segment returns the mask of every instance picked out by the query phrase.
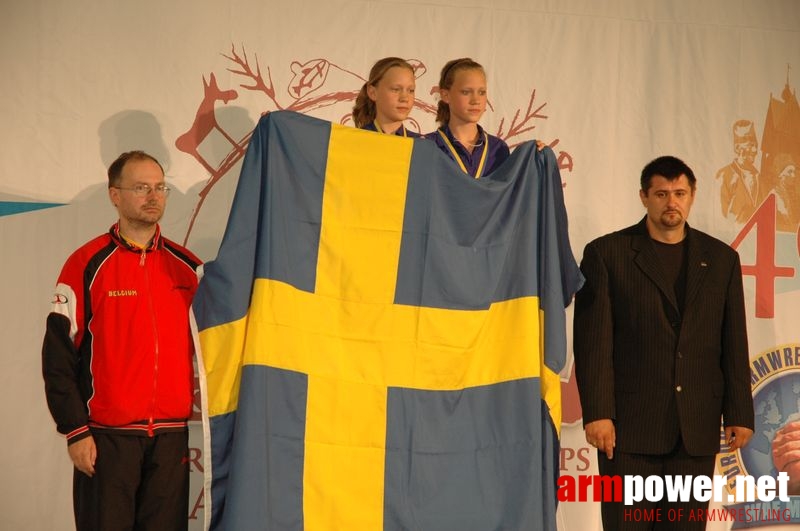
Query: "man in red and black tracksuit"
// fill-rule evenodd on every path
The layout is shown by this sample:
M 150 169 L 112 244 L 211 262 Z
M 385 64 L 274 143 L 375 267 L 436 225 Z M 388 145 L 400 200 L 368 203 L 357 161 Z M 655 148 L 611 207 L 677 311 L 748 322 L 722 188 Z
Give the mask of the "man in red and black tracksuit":
M 164 171 L 156 159 L 139 150 L 122 154 L 108 169 L 109 197 L 119 213 L 119 221 L 106 233 L 83 245 L 68 258 L 59 277 L 43 344 L 43 372 L 48 406 L 60 432 L 66 436 L 69 454 L 75 466 L 73 485 L 74 508 L 77 530 L 183 530 L 187 528 L 189 481 L 187 420 L 191 417 L 193 390 L 193 351 L 189 323 L 189 307 L 197 286 L 199 259 L 186 249 L 162 237 L 158 223 L 164 212 L 169 189 L 164 180 Z

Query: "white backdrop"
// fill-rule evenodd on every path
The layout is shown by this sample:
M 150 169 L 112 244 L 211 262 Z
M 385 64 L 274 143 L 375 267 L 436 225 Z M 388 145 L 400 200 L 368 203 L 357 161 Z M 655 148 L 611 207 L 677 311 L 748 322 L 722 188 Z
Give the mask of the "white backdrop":
M 734 122 L 749 120 L 759 145 L 753 165 L 761 197 L 775 184 L 774 155 L 782 153 L 800 162 L 800 113 L 793 92 L 800 83 L 800 3 L 795 0 L 608 0 L 522 0 L 322 1 L 293 2 L 248 0 L 142 2 L 33 0 L 4 3 L 0 20 L 0 211 L 1 262 L 0 355 L 6 367 L 0 376 L 0 417 L 5 445 L 0 455 L 0 529 L 71 530 L 71 465 L 45 405 L 40 365 L 40 346 L 52 288 L 63 261 L 76 246 L 107 229 L 116 215 L 107 199 L 105 169 L 118 153 L 142 148 L 162 160 L 173 188 L 163 230 L 207 260 L 215 257 L 238 174 L 241 149 L 261 113 L 284 107 L 346 124 L 354 95 L 375 59 L 392 54 L 419 61 L 415 123 L 425 132 L 433 129 L 434 88 L 442 64 L 453 57 L 471 56 L 486 66 L 492 108 L 481 122 L 492 133 L 500 132 L 511 145 L 537 137 L 552 145 L 561 162 L 573 249 L 579 260 L 586 241 L 635 222 L 644 214 L 637 195 L 639 169 L 656 155 L 675 154 L 692 166 L 700 181 L 690 223 L 730 243 L 736 240 L 745 265 L 757 265 L 745 278 L 752 359 L 774 364 L 754 378 L 761 441 L 749 456 L 729 456 L 719 470 L 763 471 L 774 430 L 798 409 L 786 390 L 800 373 L 790 355 L 777 367 L 767 353 L 800 346 L 800 258 L 796 223 L 782 231 L 769 226 L 771 209 L 739 220 L 722 213 L 718 172 L 734 160 Z M 583 439 L 573 385 L 566 373 L 562 473 L 592 473 L 596 461 Z M 559 510 L 561 531 L 600 529 L 597 504 L 566 503 Z M 202 506 L 199 449 L 192 471 L 192 529 L 200 529 Z M 791 180 L 781 202 L 800 208 L 800 194 Z M 193 446 L 201 448 L 198 424 L 193 425 Z

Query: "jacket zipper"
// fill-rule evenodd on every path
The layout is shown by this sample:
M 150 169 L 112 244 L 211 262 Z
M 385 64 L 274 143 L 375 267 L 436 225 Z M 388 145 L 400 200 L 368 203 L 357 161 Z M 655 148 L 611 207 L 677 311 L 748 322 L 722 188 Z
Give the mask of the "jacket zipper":
M 148 421 L 147 432 L 149 437 L 154 437 L 154 414 L 156 403 L 156 397 L 158 376 L 159 364 L 159 338 L 151 287 L 150 285 L 149 270 L 145 265 L 146 257 L 146 250 L 142 248 L 140 259 L 140 266 L 145 267 L 144 272 L 147 295 L 153 332 L 154 344 L 154 369 L 152 395 L 150 413 Z

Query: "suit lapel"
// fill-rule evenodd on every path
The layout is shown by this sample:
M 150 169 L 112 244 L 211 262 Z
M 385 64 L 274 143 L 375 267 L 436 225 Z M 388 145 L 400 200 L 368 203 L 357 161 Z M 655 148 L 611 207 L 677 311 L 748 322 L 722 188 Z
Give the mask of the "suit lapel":
M 688 235 L 687 240 L 688 245 L 687 248 L 688 255 L 687 260 L 685 306 L 687 308 L 691 305 L 699 293 L 707 274 L 709 265 L 706 256 L 706 252 L 701 243 L 701 239 L 697 237 L 697 233 L 692 231 L 687 224 Z
M 677 315 L 680 315 L 678 305 L 673 286 L 669 285 L 666 280 L 653 244 L 648 234 L 644 220 L 636 226 L 638 230 L 632 239 L 632 248 L 635 254 L 634 261 L 643 273 L 654 283 L 667 299 L 674 309 Z

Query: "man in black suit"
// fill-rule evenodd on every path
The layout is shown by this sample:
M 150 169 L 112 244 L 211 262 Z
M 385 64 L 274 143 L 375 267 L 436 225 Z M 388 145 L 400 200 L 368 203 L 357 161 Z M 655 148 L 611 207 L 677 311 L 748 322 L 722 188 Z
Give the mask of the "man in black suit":
M 581 268 L 587 282 L 576 296 L 574 324 L 574 352 L 586 440 L 597 449 L 600 475 L 664 476 L 669 475 L 713 476 L 716 453 L 720 450 L 720 425 L 723 418 L 726 442 L 733 450 L 743 447 L 751 437 L 754 424 L 741 268 L 738 254 L 725 243 L 690 227 L 686 221 L 695 195 L 696 179 L 690 167 L 675 157 L 663 156 L 652 161 L 642 170 L 640 198 L 647 214 L 638 224 L 594 240 L 585 247 Z M 703 530 L 706 522 L 687 521 L 689 509 L 707 508 L 708 502 L 667 503 L 645 501 L 633 506 L 604 502 L 601 509 L 605 531 L 656 529 Z M 661 522 L 635 522 L 623 512 L 634 507 L 646 509 L 661 507 Z M 684 509 L 683 521 L 670 522 L 667 517 L 668 508 Z

